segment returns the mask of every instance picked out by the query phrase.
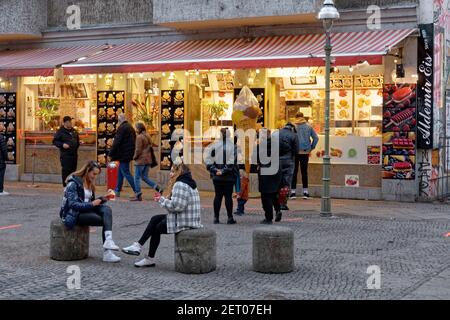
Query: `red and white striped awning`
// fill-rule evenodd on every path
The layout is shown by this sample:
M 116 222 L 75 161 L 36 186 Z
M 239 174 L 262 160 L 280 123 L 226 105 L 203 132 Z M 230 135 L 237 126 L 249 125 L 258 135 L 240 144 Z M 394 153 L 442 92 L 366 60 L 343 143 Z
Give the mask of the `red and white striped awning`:
M 247 39 L 228 39 L 185 41 L 142 43 L 137 43 L 118 45 L 101 53 L 87 59 L 69 64 L 63 65 L 65 74 L 132 72 L 208 69 L 242 68 L 319 66 L 324 65 L 324 52 L 325 34 L 309 34 L 305 35 L 277 36 L 256 38 L 251 41 Z M 336 65 L 349 65 L 354 64 L 363 59 L 372 64 L 381 64 L 383 56 L 393 47 L 416 30 L 411 28 L 397 30 L 333 33 L 332 38 L 333 51 L 332 55 Z
M 0 51 L 0 76 L 6 77 L 21 76 L 53 76 L 55 67 L 59 67 L 62 65 L 87 58 L 107 48 L 107 47 L 103 45 L 101 46 L 86 46 L 76 47 L 54 48 L 29 49 L 21 50 L 8 50 Z

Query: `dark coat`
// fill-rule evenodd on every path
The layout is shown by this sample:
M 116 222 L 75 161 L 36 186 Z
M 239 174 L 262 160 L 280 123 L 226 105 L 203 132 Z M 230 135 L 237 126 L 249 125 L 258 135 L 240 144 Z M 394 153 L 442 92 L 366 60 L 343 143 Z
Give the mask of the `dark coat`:
M 4 166 L 7 159 L 7 146 L 6 141 L 3 135 L 0 134 L 0 166 Z
M 298 136 L 296 131 L 295 126 L 289 124 L 279 130 L 279 154 L 281 159 L 294 159 L 295 155 L 299 152 L 299 143 Z
M 81 178 L 76 176 L 71 176 L 68 180 L 66 189 L 65 187 L 63 202 L 61 207 L 60 216 L 63 219 L 69 212 L 71 210 L 78 213 L 85 212 L 89 212 L 94 210 L 92 203 L 95 199 L 95 193 L 92 194 L 91 202 L 84 202 L 85 195 L 84 190 L 83 182 Z
M 239 170 L 237 156 L 238 152 L 237 147 L 231 140 L 227 139 L 228 140 L 222 140 L 216 143 L 209 147 L 208 154 L 206 161 L 206 166 L 214 183 L 235 183 L 239 175 Z M 222 171 L 222 175 L 217 175 L 218 170 Z
M 60 149 L 61 156 L 76 156 L 80 145 L 80 141 L 78 133 L 75 129 L 68 130 L 63 126 L 54 134 L 53 144 Z M 68 144 L 70 148 L 65 150 L 63 147 L 64 144 Z
M 134 156 L 136 144 L 136 133 L 132 126 L 125 120 L 119 127 L 115 136 L 112 148 L 111 149 L 109 155 L 112 161 L 117 161 L 125 163 L 131 162 Z
M 280 190 L 282 181 L 282 177 L 281 168 L 279 164 L 274 169 L 275 173 L 271 174 L 267 174 L 262 171 L 262 168 L 270 168 L 274 159 L 270 159 L 272 160 L 268 163 L 264 164 L 261 163 L 260 154 L 260 145 L 259 143 L 256 149 L 257 155 L 256 153 L 258 167 L 258 171 L 259 191 L 262 193 L 276 193 Z M 270 157 L 272 156 L 272 149 L 271 140 L 270 137 L 267 141 L 267 156 Z M 265 151 L 262 153 L 265 154 Z

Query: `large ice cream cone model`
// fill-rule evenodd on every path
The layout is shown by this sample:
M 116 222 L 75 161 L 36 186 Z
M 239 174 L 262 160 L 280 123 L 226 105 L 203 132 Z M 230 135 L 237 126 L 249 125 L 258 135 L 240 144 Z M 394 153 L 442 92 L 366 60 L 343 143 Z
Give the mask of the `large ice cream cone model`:
M 241 91 L 236 100 L 234 106 L 234 110 L 232 116 L 232 120 L 237 129 L 246 130 L 252 129 L 256 130 L 257 126 L 257 121 L 262 112 L 259 106 L 259 102 L 250 89 L 246 86 L 244 86 Z M 245 145 L 245 169 L 248 175 L 250 172 L 250 142 L 246 138 Z

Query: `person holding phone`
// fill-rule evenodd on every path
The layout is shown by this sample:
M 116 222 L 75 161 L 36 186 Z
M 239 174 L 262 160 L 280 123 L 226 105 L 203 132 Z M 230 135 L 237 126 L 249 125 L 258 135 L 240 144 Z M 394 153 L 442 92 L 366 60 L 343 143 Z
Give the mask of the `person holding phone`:
M 160 215 L 153 216 L 139 241 L 134 243 L 130 246 L 122 249 L 124 253 L 131 255 L 139 256 L 145 243 L 150 239 L 150 247 L 148 256 L 141 260 L 135 263 L 136 267 L 155 267 L 155 255 L 160 242 L 161 234 L 175 234 L 185 230 L 192 229 L 203 228 L 201 221 L 201 207 L 200 198 L 196 183 L 193 179 L 189 168 L 184 164 L 180 158 L 176 158 L 171 169 L 169 183 L 163 196 L 159 192 L 155 193 L 154 200 L 159 203 L 161 207 L 166 209 L 169 213 Z
M 101 167 L 96 161 L 90 161 L 79 170 L 75 172 L 67 178 L 67 185 L 64 192 L 63 202 L 60 214 L 62 219 L 76 211 L 76 224 L 82 226 L 99 226 L 103 227 L 102 236 L 104 253 L 103 258 L 103 262 L 118 262 L 122 259 L 115 255 L 112 251 L 118 251 L 119 247 L 114 242 L 112 236 L 112 227 L 113 221 L 111 208 L 105 204 L 108 200 L 113 199 L 114 195 L 111 191 L 105 196 L 99 198 L 95 198 L 95 182 L 98 176 L 101 172 Z

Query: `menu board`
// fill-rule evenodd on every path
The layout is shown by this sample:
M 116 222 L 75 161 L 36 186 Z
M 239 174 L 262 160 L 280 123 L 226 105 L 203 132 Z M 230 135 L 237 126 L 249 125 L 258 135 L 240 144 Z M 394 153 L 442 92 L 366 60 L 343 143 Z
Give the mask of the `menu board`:
M 172 91 L 163 90 L 165 91 L 161 91 L 162 98 L 161 99 L 161 153 L 160 170 L 170 170 L 172 163 L 172 159 L 174 155 L 178 156 L 182 156 L 183 152 L 184 125 L 185 103 L 184 90 Z
M 265 103 L 265 89 L 263 88 L 250 88 L 250 89 L 255 96 L 259 102 L 259 106 L 261 110 L 262 114 L 258 119 L 257 122 L 259 125 L 260 123 L 263 128 L 265 125 L 264 113 Z M 242 89 L 235 89 L 234 92 L 234 102 L 242 90 Z
M 119 126 L 118 119 L 118 115 L 125 113 L 124 104 L 125 91 L 98 91 L 97 94 L 97 161 L 104 167 L 106 167 L 107 157 L 113 144 L 116 133 Z
M 5 138 L 7 146 L 7 157 L 6 164 L 16 164 L 16 146 L 17 142 L 16 129 L 16 93 L 0 93 L 0 132 Z
M 416 150 L 415 151 L 416 137 L 416 84 L 388 84 L 384 85 L 383 122 L 383 179 L 397 179 L 410 180 L 415 178 Z

